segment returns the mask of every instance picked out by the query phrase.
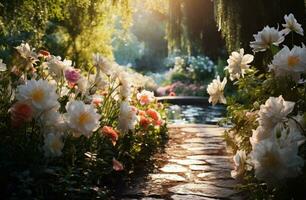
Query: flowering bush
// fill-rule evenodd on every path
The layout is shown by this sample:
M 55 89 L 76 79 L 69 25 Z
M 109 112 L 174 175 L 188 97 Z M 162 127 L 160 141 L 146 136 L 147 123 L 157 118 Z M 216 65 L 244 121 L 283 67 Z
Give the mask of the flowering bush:
M 22 44 L 16 48 L 16 57 L 7 65 L 0 60 L 1 119 L 0 126 L 1 137 L 0 144 L 1 162 L 0 160 L 2 193 L 7 197 L 22 198 L 43 198 L 60 199 L 91 198 L 104 197 L 117 182 L 122 181 L 122 175 L 131 173 L 138 162 L 146 161 L 157 146 L 161 144 L 166 135 L 165 115 L 162 104 L 158 104 L 152 92 L 139 90 L 135 77 L 140 75 L 127 72 L 118 65 L 107 60 L 98 53 L 93 56 L 94 64 L 88 72 L 83 72 L 72 65 L 72 62 L 52 55 L 46 51 L 36 51 L 27 44 Z
M 158 88 L 156 91 L 159 96 L 199 96 L 203 96 L 204 93 L 205 95 L 205 86 L 201 84 L 190 84 L 184 83 L 180 81 L 178 81 L 169 85 L 163 86 Z
M 233 125 L 225 134 L 228 144 L 236 154 L 233 159 L 236 167 L 232 172 L 233 177 L 242 181 L 245 185 L 240 188 L 252 191 L 249 198 L 258 199 L 301 199 L 305 198 L 306 170 L 305 166 L 306 152 L 305 136 L 306 132 L 306 86 L 305 82 L 306 68 L 306 47 L 302 43 L 300 47 L 294 44 L 295 34 L 304 35 L 303 30 L 292 14 L 285 16 L 284 30 L 280 30 L 267 26 L 261 31 L 254 35 L 255 40 L 249 44 L 255 53 L 266 54 L 271 57 L 270 65 L 266 66 L 267 72 L 261 73 L 249 65 L 255 57 L 250 54 L 245 54 L 243 48 L 238 52 L 233 52 L 228 60 L 228 65 L 225 69 L 237 88 L 235 95 L 225 99 L 223 95 L 226 77 L 221 84 L 219 77 L 209 85 L 207 91 L 210 95 L 210 101 L 214 104 L 218 102 L 228 104 L 228 121 Z M 292 46 L 280 46 L 289 33 L 292 41 Z
M 213 78 L 215 74 L 216 68 L 215 64 L 207 57 L 199 56 L 196 57 L 192 56 L 179 56 L 175 57 L 170 57 L 167 62 L 168 67 L 172 67 L 168 73 L 169 79 L 170 77 L 171 82 L 180 81 L 187 83 L 204 83 L 204 81 L 209 81 Z

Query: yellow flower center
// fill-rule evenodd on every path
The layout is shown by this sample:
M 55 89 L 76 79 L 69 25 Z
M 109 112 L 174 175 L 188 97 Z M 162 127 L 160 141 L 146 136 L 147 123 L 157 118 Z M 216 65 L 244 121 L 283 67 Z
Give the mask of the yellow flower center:
M 37 101 L 35 102 L 39 102 L 43 101 L 45 94 L 44 96 L 44 91 L 41 89 L 40 88 L 33 90 L 33 91 L 31 95 L 32 100 Z
M 87 123 L 91 120 L 91 116 L 86 112 L 82 112 L 84 113 L 81 113 L 79 117 L 79 121 L 78 121 L 81 126 L 82 126 Z
M 61 148 L 61 142 L 57 140 L 56 140 L 52 142 L 50 146 L 52 147 L 50 148 L 54 150 L 54 151 L 62 149 Z
M 289 67 L 293 67 L 297 65 L 300 61 L 300 58 L 297 56 L 289 56 L 288 59 L 288 65 Z
M 271 152 L 267 152 L 265 156 L 264 161 L 265 166 L 276 167 L 280 165 L 280 161 L 278 157 Z

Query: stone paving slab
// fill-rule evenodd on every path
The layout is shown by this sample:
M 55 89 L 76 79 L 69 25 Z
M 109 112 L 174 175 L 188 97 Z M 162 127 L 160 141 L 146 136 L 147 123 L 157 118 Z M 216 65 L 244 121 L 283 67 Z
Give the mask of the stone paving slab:
M 174 200 L 216 200 L 215 198 L 211 198 L 199 196 L 193 195 L 174 195 L 170 197 Z
M 169 126 L 169 141 L 164 150 L 163 153 L 159 153 L 154 156 L 154 168 L 152 172 L 138 181 L 125 192 L 123 192 L 123 199 L 130 199 L 157 200 L 161 199 L 172 200 L 212 200 L 221 199 L 226 200 L 243 199 L 234 188 L 237 183 L 230 175 L 230 171 L 233 169 L 232 156 L 227 153 L 223 135 L 224 129 L 214 125 L 196 124 L 173 124 Z
M 236 191 L 229 189 L 223 188 L 208 184 L 200 184 L 192 183 L 188 183 L 186 184 L 178 185 L 171 188 L 168 190 L 176 194 L 191 195 L 195 195 L 213 198 L 229 198 L 237 193 Z

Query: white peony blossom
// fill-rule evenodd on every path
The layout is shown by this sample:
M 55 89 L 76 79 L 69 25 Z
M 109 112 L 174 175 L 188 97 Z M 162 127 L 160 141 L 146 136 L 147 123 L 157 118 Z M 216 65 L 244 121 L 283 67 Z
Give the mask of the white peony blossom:
M 77 82 L 77 88 L 78 92 L 79 92 L 84 95 L 87 93 L 90 86 L 90 84 L 87 78 L 86 78 L 82 76 L 81 76 L 79 80 Z
M 127 73 L 123 71 L 122 73 L 121 71 L 118 77 L 120 84 L 120 93 L 121 97 L 125 100 L 125 99 L 128 100 L 130 99 L 131 91 L 131 86 L 128 74 Z
M 303 117 L 305 116 L 301 114 L 297 114 L 299 115 L 293 117 L 293 119 L 290 119 L 289 122 L 290 123 L 294 125 L 298 128 L 300 129 L 301 128 L 306 129 L 306 118 Z
M 29 101 L 37 113 L 41 113 L 42 111 L 49 110 L 53 108 L 58 108 L 59 104 L 57 100 L 58 99 L 58 95 L 56 93 L 56 88 L 55 86 L 50 84 L 48 81 L 39 79 L 38 81 L 34 80 L 27 81 L 26 84 L 17 86 L 17 90 L 16 99 L 20 101 Z
M 231 176 L 235 179 L 241 179 L 244 174 L 246 167 L 246 158 L 247 160 L 246 152 L 243 150 L 238 150 L 233 158 L 233 160 L 235 165 L 235 169 L 231 171 Z
M 28 43 L 21 43 L 20 46 L 15 47 L 18 52 L 21 56 L 22 57 L 26 59 L 33 57 L 33 52 L 30 47 Z
M 287 115 L 291 113 L 294 108 L 295 102 L 285 101 L 282 96 L 278 96 L 280 97 L 270 97 L 265 103 L 265 104 L 260 106 L 260 110 L 258 114 L 259 116 L 258 120 L 260 125 L 261 126 L 265 129 L 267 130 L 271 130 L 279 123 L 286 121 L 286 119 Z
M 256 34 L 253 35 L 255 39 L 255 41 L 251 42 L 250 45 L 254 52 L 265 51 L 272 45 L 278 46 L 284 41 L 284 37 L 282 32 L 279 31 L 273 27 L 266 26 L 264 29 Z
M 281 124 L 277 125 L 275 129 L 276 135 L 278 138 L 280 146 L 283 147 L 294 145 L 298 145 L 299 146 L 304 143 L 306 138 L 302 134 L 302 130 L 297 126 L 296 122 L 293 122 L 290 120 L 286 128 L 284 125 L 285 124 Z
M 72 64 L 72 61 L 70 60 L 65 60 L 61 61 L 61 57 L 58 57 L 52 56 L 51 59 L 48 60 L 47 64 L 50 75 L 51 74 L 57 78 L 59 78 L 63 76 L 65 70 L 71 68 Z
M 93 54 L 93 59 L 94 65 L 97 69 L 99 73 L 100 69 L 104 74 L 109 75 L 113 74 L 112 73 L 112 65 L 110 61 L 106 58 L 101 55 L 102 54 L 97 53 L 95 54 Z
M 304 32 L 302 27 L 301 24 L 299 24 L 292 13 L 288 14 L 290 15 L 285 15 L 284 18 L 286 23 L 281 25 L 286 29 L 282 30 L 282 31 L 285 35 L 289 34 L 291 31 L 296 32 L 296 33 L 301 35 L 304 36 Z
M 285 47 L 277 53 L 274 57 L 271 65 L 269 65 L 270 70 L 274 72 L 276 76 L 284 76 L 288 75 L 292 77 L 297 81 L 298 81 L 300 77 L 300 73 L 302 73 L 306 71 L 306 49 L 305 47 L 301 47 L 295 46 L 290 50 L 287 46 L 283 46 Z
M 241 75 L 243 78 L 245 73 L 245 71 L 250 68 L 248 67 L 251 65 L 247 65 L 253 61 L 254 57 L 253 55 L 247 54 L 244 55 L 244 48 L 240 49 L 240 52 L 235 52 L 237 51 L 232 52 L 231 55 L 227 61 L 228 65 L 225 69 L 226 70 L 228 70 L 230 75 L 230 79 L 233 81 L 235 79 L 239 79 Z
M 119 122 L 118 128 L 122 131 L 125 132 L 129 130 L 134 130 L 137 121 L 137 117 L 136 112 L 132 106 L 131 107 L 127 101 L 123 101 L 120 106 Z
M 263 140 L 255 146 L 250 154 L 252 164 L 254 165 L 255 173 L 257 179 L 265 181 L 270 184 L 274 184 L 279 182 L 286 178 L 295 177 L 301 173 L 301 168 L 303 167 L 304 163 L 303 159 L 298 156 L 298 145 L 294 144 L 287 146 L 282 147 L 276 142 L 272 140 L 267 139 Z
M 256 130 L 252 130 L 253 134 L 252 133 L 252 137 L 250 137 L 250 141 L 252 146 L 253 147 L 259 143 L 261 141 L 265 139 L 271 138 L 271 131 L 272 133 L 271 129 L 266 130 L 264 127 L 260 126 L 258 126 Z
M 90 82 L 92 82 L 92 84 L 96 86 L 98 89 L 102 89 L 106 88 L 106 87 L 108 84 L 109 83 L 105 80 L 107 80 L 105 74 L 104 76 L 101 74 L 97 74 L 95 75 L 90 75 L 90 79 L 89 77 Z
M 0 72 L 3 72 L 7 70 L 7 67 L 5 63 L 4 64 L 2 59 L 0 59 Z
M 42 125 L 44 130 L 43 130 L 44 132 L 54 130 L 63 132 L 66 128 L 66 124 L 63 117 L 57 110 L 57 108 L 53 108 L 55 109 L 48 110 L 44 112 L 40 115 L 39 119 Z
M 211 102 L 213 106 L 219 102 L 225 104 L 226 102 L 226 100 L 223 93 L 224 92 L 224 88 L 227 82 L 227 79 L 224 77 L 223 81 L 221 83 L 220 78 L 218 75 L 217 79 L 215 79 L 209 84 L 207 88 L 207 92 L 210 96 L 209 101 L 210 104 Z
M 97 130 L 99 126 L 99 120 L 101 116 L 97 114 L 95 109 L 94 109 L 93 105 L 87 105 L 85 104 L 81 101 L 72 101 L 67 103 L 66 108 L 67 112 L 66 117 L 67 125 L 73 130 L 73 134 L 77 137 L 81 135 L 83 135 L 87 137 L 91 136 L 93 131 Z
M 62 155 L 62 150 L 64 146 L 64 143 L 62 138 L 62 134 L 58 133 L 54 134 L 55 133 L 50 133 L 46 135 L 45 136 L 43 149 L 46 157 L 57 157 Z

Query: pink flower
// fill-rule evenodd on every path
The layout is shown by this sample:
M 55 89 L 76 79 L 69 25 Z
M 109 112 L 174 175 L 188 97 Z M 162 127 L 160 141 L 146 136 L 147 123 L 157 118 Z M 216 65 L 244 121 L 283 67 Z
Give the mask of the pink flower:
M 148 109 L 146 112 L 146 114 L 150 117 L 155 121 L 159 121 L 160 119 L 161 118 L 159 113 L 154 109 Z
M 146 112 L 142 110 L 138 110 L 138 115 L 143 116 L 147 115 L 146 114 Z
M 154 125 L 159 126 L 163 125 L 164 123 L 164 121 L 162 120 L 156 120 L 158 121 L 153 121 Z
M 155 97 L 154 98 L 154 93 L 146 90 L 143 90 L 143 91 L 137 94 L 137 98 L 139 101 L 141 105 L 146 105 L 154 101 Z
M 164 87 L 159 87 L 156 92 L 158 92 L 156 93 L 160 96 L 162 96 L 166 95 L 166 88 Z
M 69 83 L 75 84 L 80 78 L 80 72 L 79 74 L 78 70 L 71 68 L 66 70 L 65 71 L 65 77 Z
M 27 122 L 31 120 L 33 116 L 33 110 L 31 106 L 27 103 L 23 102 L 17 102 L 9 109 L 10 115 L 11 113 L 12 126 L 15 127 L 19 127 L 25 122 Z
M 140 117 L 140 123 L 139 121 L 140 126 L 144 128 L 145 129 L 149 126 L 150 122 L 150 121 L 147 117 L 143 116 Z
M 176 93 L 175 92 L 171 92 L 170 91 L 169 96 L 176 96 Z
M 118 134 L 112 127 L 108 126 L 104 126 L 101 131 L 101 133 L 110 138 L 111 138 L 113 144 L 115 145 L 117 140 L 118 140 L 118 136 L 119 138 Z
M 97 107 L 100 106 L 103 100 L 102 96 L 98 95 L 94 95 L 92 100 L 92 104 Z
M 49 52 L 45 50 L 41 50 L 38 52 L 38 56 L 40 57 L 49 58 L 51 56 L 50 52 Z
M 112 163 L 113 161 L 113 169 L 116 171 L 122 171 L 124 168 L 121 162 L 120 162 L 114 158 L 113 157 Z

